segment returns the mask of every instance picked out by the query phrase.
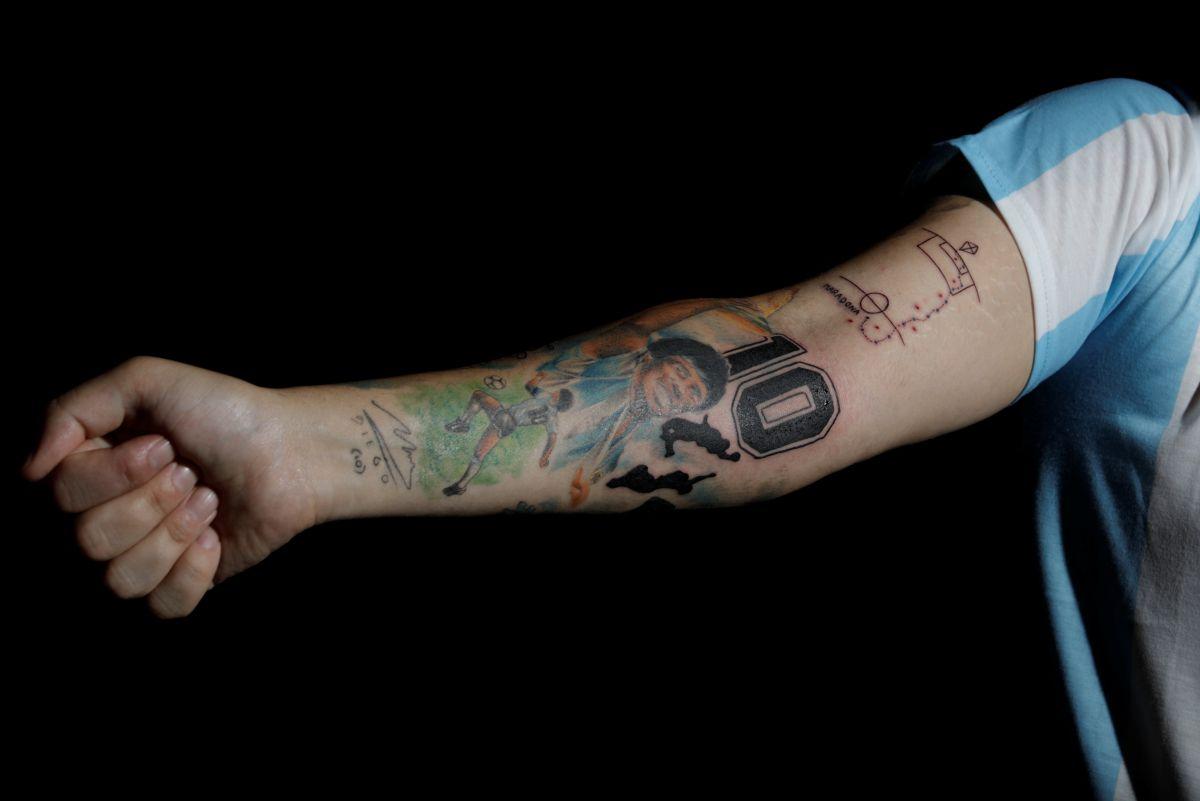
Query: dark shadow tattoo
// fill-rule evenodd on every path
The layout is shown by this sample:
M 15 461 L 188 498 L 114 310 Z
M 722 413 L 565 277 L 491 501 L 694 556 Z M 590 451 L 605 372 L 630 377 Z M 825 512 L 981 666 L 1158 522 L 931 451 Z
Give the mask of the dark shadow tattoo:
M 644 503 L 627 512 L 631 514 L 635 513 L 642 514 L 652 514 L 677 510 L 675 505 L 663 498 L 655 496 L 645 501 Z
M 660 437 L 665 441 L 665 457 L 675 456 L 674 444 L 678 441 L 693 442 L 710 453 L 723 460 L 738 461 L 742 456 L 737 451 L 731 454 L 727 452 L 730 446 L 729 440 L 725 439 L 718 430 L 708 423 L 708 414 L 698 423 L 677 417 L 669 420 L 662 424 Z
M 623 476 L 609 480 L 606 485 L 610 488 L 627 488 L 640 493 L 649 493 L 661 489 L 672 489 L 681 494 L 689 494 L 696 483 L 709 478 L 715 477 L 716 473 L 689 478 L 688 474 L 682 471 L 676 471 L 660 476 L 653 476 L 645 464 L 633 468 Z

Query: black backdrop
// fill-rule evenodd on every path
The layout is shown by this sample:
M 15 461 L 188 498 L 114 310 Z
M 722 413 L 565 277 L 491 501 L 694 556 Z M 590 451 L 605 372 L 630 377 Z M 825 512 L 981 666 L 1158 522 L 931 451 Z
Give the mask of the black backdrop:
M 912 214 L 901 193 L 909 169 L 932 142 L 976 129 L 1025 98 L 1072 83 L 1116 75 L 1183 82 L 1181 72 L 1108 59 L 1022 74 L 967 64 L 892 62 L 854 72 L 744 43 L 735 48 L 562 46 L 532 50 L 425 48 L 418 58 L 354 46 L 230 61 L 222 50 L 190 59 L 109 57 L 56 76 L 31 118 L 33 183 L 17 235 L 32 246 L 8 271 L 15 410 L 13 472 L 47 399 L 137 353 L 159 354 L 272 386 L 326 383 L 466 364 L 538 345 L 671 298 L 751 294 L 808 277 L 863 249 Z M 63 693 L 105 671 L 103 698 L 137 694 L 136 680 L 188 681 L 209 674 L 226 683 L 213 717 L 240 717 L 243 702 L 289 701 L 331 690 L 367 709 L 399 699 L 397 727 L 418 725 L 449 744 L 458 726 L 502 742 L 518 723 L 576 743 L 620 744 L 635 762 L 686 738 L 753 743 L 764 761 L 803 759 L 805 772 L 882 787 L 916 778 L 935 796 L 982 777 L 1012 788 L 1043 786 L 1068 797 L 1082 791 L 1082 765 L 1072 736 L 1039 589 L 1018 406 L 968 430 L 871 460 L 780 500 L 740 509 L 611 517 L 547 516 L 356 521 L 309 530 L 263 564 L 216 589 L 191 619 L 165 624 L 103 590 L 100 568 L 75 553 L 69 520 L 55 513 L 43 488 L 17 487 L 14 654 Z

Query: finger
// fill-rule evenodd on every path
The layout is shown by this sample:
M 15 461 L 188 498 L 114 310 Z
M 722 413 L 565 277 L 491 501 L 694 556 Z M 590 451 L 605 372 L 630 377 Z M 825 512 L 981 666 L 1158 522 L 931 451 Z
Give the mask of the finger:
M 104 561 L 117 557 L 145 538 L 186 499 L 196 484 L 196 474 L 190 467 L 173 463 L 164 468 L 143 486 L 86 511 L 76 520 L 76 531 L 79 544 L 86 555 L 93 559 Z
M 146 399 L 156 372 L 153 366 L 163 362 L 151 359 L 139 358 L 128 361 L 117 368 L 83 384 L 50 403 L 40 443 L 23 468 L 23 475 L 30 480 L 40 480 L 50 473 L 61 461 L 89 438 L 101 437 L 118 428 Z
M 105 437 L 96 437 L 87 440 L 74 449 L 69 456 L 103 448 L 112 448 L 111 444 Z
M 178 618 L 190 614 L 199 603 L 205 593 L 212 587 L 221 552 L 219 537 L 211 527 L 207 527 L 187 549 L 170 570 L 166 577 L 150 594 L 147 600 L 151 611 L 157 616 L 163 618 Z
M 145 484 L 174 459 L 173 449 L 166 439 L 157 435 L 148 435 L 130 440 L 115 447 L 99 447 L 85 451 L 86 442 L 64 459 L 54 473 L 52 490 L 58 504 L 65 512 L 80 512 L 118 497 Z
M 106 584 L 121 598 L 141 597 L 153 591 L 169 573 L 172 567 L 215 517 L 217 509 L 217 496 L 211 489 L 201 486 L 195 488 L 188 499 L 170 514 L 147 536 L 127 551 L 111 561 L 106 574 Z

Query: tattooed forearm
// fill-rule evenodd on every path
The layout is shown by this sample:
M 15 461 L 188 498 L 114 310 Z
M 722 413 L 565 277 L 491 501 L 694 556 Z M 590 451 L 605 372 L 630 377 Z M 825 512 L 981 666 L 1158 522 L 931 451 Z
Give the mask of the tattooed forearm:
M 359 414 L 352 417 L 353 422 L 361 426 L 361 447 L 350 448 L 353 471 L 359 475 L 371 474 L 378 477 L 379 483 L 397 488 L 411 489 L 413 485 L 412 478 L 416 463 L 416 445 L 411 441 L 412 431 L 401 419 L 376 401 L 372 400 L 371 404 L 376 414 L 381 414 L 381 425 L 367 408 L 363 408 Z
M 653 500 L 688 507 L 734 503 L 781 494 L 895 444 L 933 436 L 1011 401 L 1024 353 L 998 349 L 1016 330 L 1027 332 L 1028 293 L 1018 252 L 1001 220 L 981 203 L 948 206 L 818 279 L 750 298 L 682 300 L 656 307 L 576 338 L 458 370 L 370 384 L 371 390 L 342 389 L 355 398 L 338 419 L 354 416 L 336 445 L 358 487 L 364 505 L 377 510 L 399 496 L 405 510 L 426 514 L 520 511 L 625 511 Z M 859 339 L 891 355 L 884 366 Z M 973 405 L 977 386 L 992 394 Z M 987 301 L 987 314 L 973 311 Z
M 463 496 L 480 483 L 493 487 L 506 474 L 524 475 L 536 466 L 552 487 L 558 481 L 571 508 L 595 499 L 593 487 L 689 492 L 696 482 L 715 476 L 710 470 L 691 480 L 685 471 L 670 469 L 653 479 L 646 460 L 739 462 L 744 451 L 759 459 L 819 441 L 831 428 L 839 405 L 828 373 L 801 360 L 807 349 L 773 330 L 769 318 L 795 296 L 795 289 L 767 295 L 764 300 L 688 301 L 653 310 L 589 336 L 504 363 L 500 371 L 477 375 L 475 386 L 432 388 L 425 393 L 436 410 L 457 409 L 455 416 L 427 428 L 421 479 L 427 489 L 439 474 L 447 482 L 436 488 L 441 496 Z M 674 446 L 678 441 L 694 442 L 699 448 L 681 455 Z M 666 446 L 655 455 L 652 443 L 657 439 Z M 535 452 L 536 432 L 541 432 L 542 448 Z M 606 480 L 621 469 L 627 471 L 620 479 Z M 428 417 L 429 408 L 413 410 Z

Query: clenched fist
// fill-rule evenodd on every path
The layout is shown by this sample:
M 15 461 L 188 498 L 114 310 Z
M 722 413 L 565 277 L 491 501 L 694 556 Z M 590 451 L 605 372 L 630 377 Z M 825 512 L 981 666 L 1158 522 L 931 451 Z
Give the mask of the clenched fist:
M 306 463 L 298 450 L 295 418 L 283 392 L 256 387 L 238 379 L 162 359 L 138 357 L 50 402 L 39 446 L 22 470 L 29 480 L 50 479 L 57 504 L 66 512 L 78 513 L 76 529 L 80 546 L 89 557 L 109 562 L 105 581 L 117 595 L 126 598 L 146 596 L 153 612 L 165 618 L 190 614 L 212 584 L 255 564 L 300 531 L 318 522 L 316 500 Z

